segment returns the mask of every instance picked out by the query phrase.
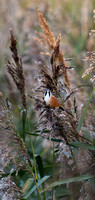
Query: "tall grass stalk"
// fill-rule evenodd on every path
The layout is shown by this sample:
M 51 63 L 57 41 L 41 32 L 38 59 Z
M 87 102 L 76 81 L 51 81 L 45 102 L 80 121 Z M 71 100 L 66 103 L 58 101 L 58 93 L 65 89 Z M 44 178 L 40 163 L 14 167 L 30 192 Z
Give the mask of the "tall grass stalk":
M 37 180 L 37 174 L 36 165 L 36 161 L 35 157 L 33 144 L 32 140 L 32 136 L 30 134 L 30 138 L 32 151 L 34 163 L 35 178 L 32 172 L 32 176 L 33 176 L 35 182 L 38 193 L 39 199 L 41 199 L 42 200 L 42 199 L 39 188 L 38 189 Z M 27 118 L 29 133 L 31 131 L 30 126 L 28 115 L 28 112 L 27 114 Z
M 25 131 L 26 125 L 26 121 L 27 109 L 24 108 L 22 114 L 22 124 L 23 130 L 23 134 L 22 138 L 23 136 L 23 140 L 25 143 L 25 139 L 26 129 Z
M 53 142 L 53 162 L 54 164 L 55 157 L 55 142 Z M 54 188 L 52 191 L 52 200 L 54 200 Z M 54 178 L 54 165 L 53 166 L 53 180 Z
M 34 175 L 32 171 L 32 169 L 26 162 L 26 164 L 29 169 L 30 173 L 31 173 L 33 178 L 38 192 L 38 196 L 39 200 L 42 200 L 42 197 L 39 189 L 37 184 L 37 180 L 36 180 Z

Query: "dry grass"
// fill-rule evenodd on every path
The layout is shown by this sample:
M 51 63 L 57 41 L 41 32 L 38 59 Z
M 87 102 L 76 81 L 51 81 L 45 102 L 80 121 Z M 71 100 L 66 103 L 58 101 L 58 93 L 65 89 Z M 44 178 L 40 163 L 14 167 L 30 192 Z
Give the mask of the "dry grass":
M 49 68 L 41 63 L 39 66 L 40 70 L 40 74 L 41 74 L 39 83 L 40 83 L 36 89 L 37 92 L 40 91 L 47 89 L 47 88 L 51 90 L 55 95 L 58 99 L 58 95 L 60 100 L 62 100 L 62 104 L 67 103 L 68 100 L 68 103 L 75 111 L 76 112 L 75 97 L 73 101 L 69 98 L 74 94 L 74 91 L 70 92 L 69 88 L 70 84 L 71 83 L 68 84 L 66 79 L 67 75 L 66 66 L 64 68 L 63 65 L 64 60 L 62 52 L 60 49 L 61 33 L 55 41 L 53 34 L 50 31 L 49 26 L 46 21 L 43 17 L 40 11 L 38 11 L 38 15 L 40 19 L 40 23 L 41 27 L 43 30 L 45 35 L 49 37 L 49 39 L 52 34 L 51 40 L 48 39 L 48 45 L 53 48 L 53 51 L 51 55 L 50 60 L 51 68 Z M 38 100 L 40 99 L 35 99 L 36 101 L 36 109 L 40 111 L 39 112 L 40 117 L 39 122 L 41 131 L 43 134 L 45 129 L 49 129 L 50 132 L 49 135 L 50 138 L 59 138 L 64 140 L 65 138 L 66 143 L 68 143 L 72 141 L 83 141 L 87 142 L 82 137 L 82 136 L 77 130 L 78 123 L 76 118 L 76 114 L 77 113 L 72 114 L 72 110 L 68 109 L 69 108 L 64 105 L 64 111 L 57 109 L 48 108 L 44 103 L 45 102 Z M 65 99 L 62 99 L 62 94 L 63 90 L 66 94 L 66 90 L 68 91 L 66 95 Z M 41 41 L 37 40 L 38 44 Z M 39 77 L 38 75 L 38 79 L 39 81 Z
M 82 77 L 83 79 L 86 75 L 91 73 L 92 71 L 93 73 L 94 74 L 95 74 L 95 51 L 88 52 L 89 55 L 83 59 L 85 60 L 83 61 L 88 61 L 90 63 L 90 67 L 83 73 Z M 90 34 L 89 32 L 90 37 L 95 37 L 95 30 L 91 30 Z M 93 75 L 94 76 L 90 79 L 92 83 L 93 82 L 95 81 L 95 75 Z M 93 14 L 94 14 L 93 18 L 95 19 L 95 10 L 93 10 Z M 95 24 L 95 21 L 94 22 Z
M 7 58 L 7 66 L 9 74 L 10 74 L 14 81 L 21 95 L 21 99 L 23 107 L 25 108 L 27 107 L 26 104 L 25 86 L 25 77 L 22 65 L 22 59 L 19 57 L 16 45 L 17 45 L 17 42 L 15 38 L 14 37 L 13 32 L 14 31 L 10 30 L 11 42 L 10 48 L 12 53 L 13 62 L 10 62 Z
M 64 71 L 65 82 L 70 89 L 70 84 L 68 74 L 67 76 L 67 71 L 65 69 L 66 66 L 64 58 L 63 53 L 60 47 L 61 35 L 60 33 L 57 39 L 55 39 L 55 38 L 49 27 L 49 26 L 42 14 L 40 10 L 38 10 L 38 14 L 40 25 L 42 29 L 43 33 L 38 34 L 40 35 L 40 38 L 36 37 L 35 39 L 47 48 L 49 51 L 48 55 L 52 54 L 51 59 L 51 64 L 58 61 L 61 66 L 63 67 Z M 59 76 L 57 75 L 59 70 L 59 68 L 56 74 L 56 70 L 54 66 L 55 73 L 55 76 Z M 58 77 L 55 77 L 55 81 L 56 79 Z M 50 52 L 53 51 L 52 53 Z M 47 53 L 46 54 L 47 56 Z M 52 60 L 53 59 L 55 60 Z

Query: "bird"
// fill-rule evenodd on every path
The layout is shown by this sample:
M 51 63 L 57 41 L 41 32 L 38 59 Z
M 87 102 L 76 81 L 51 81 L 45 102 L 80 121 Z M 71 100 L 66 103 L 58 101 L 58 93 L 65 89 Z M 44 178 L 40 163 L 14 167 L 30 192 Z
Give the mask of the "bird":
M 46 89 L 45 93 L 44 94 L 44 102 L 45 102 L 47 106 L 49 106 L 53 108 L 60 108 L 65 109 L 63 107 L 59 102 L 57 98 L 53 95 L 49 89 Z
M 61 109 L 73 117 L 74 117 L 72 113 L 70 113 L 72 112 L 68 110 L 63 107 L 59 102 L 57 98 L 53 95 L 49 89 L 46 89 L 45 93 L 44 94 L 44 99 L 43 97 L 45 104 L 46 102 L 46 105 L 52 108 L 60 108 Z
M 77 130 L 77 121 L 75 117 L 72 113 L 71 110 L 67 109 L 69 108 L 64 108 L 59 102 L 57 98 L 53 95 L 49 89 L 46 89 L 45 93 L 44 94 L 44 98 L 43 98 L 46 105 L 52 108 L 59 108 L 63 110 L 64 113 L 65 111 L 65 114 L 62 123 L 63 121 L 63 124 L 64 134 L 65 132 L 68 137 L 69 137 L 70 141 L 75 141 L 75 139 L 79 141 L 83 141 L 84 143 L 84 139 L 82 139 L 82 138 L 79 134 Z M 65 138 L 66 140 L 67 142 L 67 138 Z M 59 118 L 60 120 L 60 117 Z

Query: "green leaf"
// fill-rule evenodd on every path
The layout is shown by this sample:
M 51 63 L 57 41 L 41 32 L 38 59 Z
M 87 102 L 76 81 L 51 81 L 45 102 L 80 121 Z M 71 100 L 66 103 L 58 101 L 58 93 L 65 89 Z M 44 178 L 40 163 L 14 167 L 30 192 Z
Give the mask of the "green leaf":
M 95 145 L 92 145 L 80 142 L 73 142 L 68 144 L 71 146 L 78 147 L 78 148 L 82 148 L 86 149 L 95 150 Z
M 80 131 L 85 117 L 88 109 L 89 104 L 92 98 L 93 94 L 95 90 L 95 88 L 93 88 L 93 90 L 89 97 L 88 101 L 85 107 L 79 122 L 77 130 Z
M 31 132 L 29 133 L 30 132 L 26 132 L 27 135 L 31 135 L 37 137 L 39 136 L 40 137 L 44 139 L 45 139 L 56 142 L 62 142 L 63 140 L 62 139 L 58 139 L 46 137 L 44 137 L 39 134 Z
M 26 199 L 36 190 L 36 185 L 23 197 Z M 51 176 L 44 176 L 43 178 L 38 181 L 37 185 L 39 186 L 49 178 Z
M 35 157 L 37 158 L 36 159 L 39 171 L 41 179 L 42 178 L 44 177 L 44 169 L 42 159 L 40 155 L 39 155 Z M 44 183 L 42 183 L 42 189 L 46 188 L 44 187 Z M 44 200 L 46 199 L 45 194 L 44 192 L 43 194 L 44 196 Z
M 48 190 L 53 188 L 57 186 L 58 186 L 69 183 L 82 181 L 93 178 L 93 176 L 91 175 L 83 175 L 85 176 L 80 176 L 72 178 L 66 179 L 59 181 L 57 181 L 53 183 L 46 188 L 39 193 L 42 193 L 48 191 Z
M 25 183 L 22 189 L 22 190 L 24 194 L 25 195 L 31 187 L 34 181 L 34 179 L 33 178 L 29 178 Z
M 44 177 L 44 170 L 42 160 L 40 155 L 38 155 L 37 157 L 36 155 L 36 159 L 39 171 L 41 179 L 42 178 Z

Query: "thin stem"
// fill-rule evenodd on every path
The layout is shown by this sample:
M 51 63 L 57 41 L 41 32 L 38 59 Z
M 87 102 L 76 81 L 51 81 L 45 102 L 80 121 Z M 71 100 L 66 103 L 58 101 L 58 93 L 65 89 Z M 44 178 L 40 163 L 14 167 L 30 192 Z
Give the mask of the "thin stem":
M 34 179 L 35 183 L 38 193 L 39 199 L 42 200 L 42 195 L 41 197 L 40 191 L 38 187 L 37 182 L 34 175 L 33 176 L 33 172 L 32 175 Z
M 33 144 L 32 140 L 32 136 L 30 134 L 30 138 L 32 151 L 34 163 L 34 168 L 35 174 L 35 178 L 37 181 L 37 176 L 36 165 L 36 161 L 35 157 Z M 27 113 L 27 120 L 28 124 L 29 132 L 32 131 L 30 129 L 30 125 L 28 115 Z
M 22 138 L 23 136 L 23 140 L 25 143 L 25 132 L 26 134 L 25 130 L 26 122 L 26 118 L 27 110 L 25 109 L 23 109 L 22 116 L 22 123 L 23 129 L 23 133 Z
M 56 199 L 54 197 L 54 189 L 52 195 L 52 200 Z
M 54 164 L 55 156 L 55 142 L 53 142 L 53 162 Z M 54 200 L 54 188 L 52 191 L 52 200 Z M 54 179 L 54 165 L 53 167 L 53 181 Z
M 42 195 L 41 197 L 40 191 L 38 187 L 37 182 L 34 175 L 32 171 L 32 169 L 26 162 L 26 164 L 29 169 L 30 173 L 31 173 L 33 178 L 35 182 L 35 183 L 38 193 L 39 200 L 42 200 Z
M 34 167 L 35 175 L 34 177 L 33 172 L 31 172 L 35 182 L 36 187 L 38 192 L 38 196 L 40 200 L 42 200 L 42 195 L 41 197 L 40 191 L 37 184 L 37 176 L 36 165 L 36 161 L 35 157 L 33 144 L 32 140 L 32 136 L 30 134 L 31 145 L 33 157 L 34 163 Z M 29 131 L 30 133 L 31 129 L 30 131 L 30 125 L 28 115 L 27 113 L 27 119 Z

